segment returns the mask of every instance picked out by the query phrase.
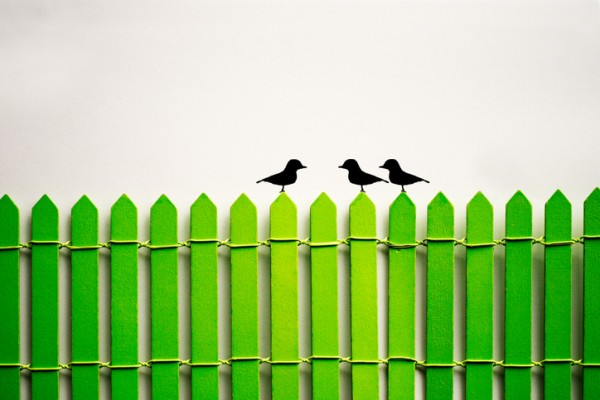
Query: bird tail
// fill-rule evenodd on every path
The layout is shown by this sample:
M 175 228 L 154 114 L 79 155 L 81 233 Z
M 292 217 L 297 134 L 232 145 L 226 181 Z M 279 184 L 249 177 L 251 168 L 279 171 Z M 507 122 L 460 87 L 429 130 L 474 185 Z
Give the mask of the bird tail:
M 430 183 L 428 180 L 422 179 L 422 181 L 427 182 L 425 183 Z
M 387 183 L 388 183 L 390 182 L 384 179 L 380 179 L 384 182 Z
M 258 181 L 255 183 L 259 183 L 264 181 L 264 179 L 262 179 Z

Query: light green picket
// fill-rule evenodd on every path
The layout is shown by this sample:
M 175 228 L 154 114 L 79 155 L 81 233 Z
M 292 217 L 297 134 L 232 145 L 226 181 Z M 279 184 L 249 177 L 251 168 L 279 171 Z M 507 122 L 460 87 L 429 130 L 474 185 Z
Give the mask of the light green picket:
M 494 299 L 493 284 L 494 263 L 493 246 L 493 207 L 483 194 L 479 191 L 467 206 L 467 236 L 466 285 L 466 360 L 486 361 L 466 364 L 466 399 L 471 400 L 477 400 L 492 399 L 493 367 L 493 303 Z
M 335 358 L 339 356 L 338 333 L 338 303 L 337 226 L 336 206 L 326 194 L 322 193 L 312 204 L 310 210 L 310 240 L 314 244 L 311 248 L 311 293 L 312 333 L 311 338 L 313 359 L 312 364 L 312 387 L 314 400 L 334 400 L 339 398 L 339 361 Z
M 443 194 L 439 193 L 428 205 L 427 226 L 428 249 L 427 258 L 427 281 L 426 288 L 427 292 L 426 319 L 426 360 L 429 366 L 426 372 L 426 396 L 427 400 L 442 399 L 453 399 L 453 346 L 454 280 L 454 213 L 453 206 Z
M 597 238 L 600 234 L 600 189 L 596 188 L 584 202 L 584 232 L 586 236 L 584 244 L 584 312 L 583 363 L 600 365 L 600 246 L 600 242 Z M 600 368 L 591 366 L 583 369 L 583 399 L 588 400 L 596 399 L 600 392 Z
M 389 308 L 388 344 L 389 348 L 388 375 L 388 390 L 390 398 L 399 399 L 415 399 L 415 363 L 408 359 L 416 357 L 415 347 L 416 305 L 416 247 L 406 247 L 389 249 L 389 296 L 388 300 Z M 391 205 L 389 211 L 389 241 L 394 244 L 411 244 L 416 242 L 416 210 L 415 206 L 406 193 L 401 193 Z
M 232 356 L 232 396 L 234 400 L 259 398 L 259 325 L 258 302 L 258 254 L 256 245 L 258 240 L 257 229 L 257 211 L 255 206 L 246 195 L 242 194 L 231 207 L 230 218 L 231 264 L 231 332 L 232 344 L 231 348 Z
M 544 340 L 545 360 L 567 360 L 571 358 L 571 275 L 571 205 L 562 192 L 556 191 L 546 204 L 545 209 L 545 239 L 547 243 L 567 241 L 564 245 L 551 246 L 547 244 L 545 248 L 545 313 Z M 570 361 L 553 362 L 545 362 L 544 369 L 544 395 L 546 400 L 561 399 L 568 399 L 571 395 L 571 365 Z
M 505 264 L 505 351 L 504 362 L 515 367 L 505 367 L 505 400 L 513 400 L 530 398 L 531 390 L 531 367 L 519 367 L 531 364 L 532 350 L 532 246 L 532 232 L 532 205 L 522 192 L 517 191 L 506 205 L 505 233 L 506 237 Z
M 99 278 L 98 231 L 98 213 L 97 209 L 87 196 L 83 196 L 72 209 L 71 216 L 71 245 L 73 246 L 71 254 L 72 338 L 72 393 L 73 399 L 91 400 L 99 398 L 99 364 L 85 364 L 99 361 Z
M 350 205 L 349 219 L 350 225 L 350 281 L 351 309 L 351 351 L 353 363 L 352 368 L 352 394 L 354 400 L 369 399 L 376 399 L 379 395 L 378 363 L 362 363 L 360 362 L 378 360 L 377 264 L 376 243 L 376 230 L 375 207 L 373 203 L 365 193 L 361 192 Z
M 298 300 L 298 245 L 296 240 L 297 236 L 297 210 L 295 205 L 285 193 L 281 193 L 270 207 L 271 271 L 271 348 L 272 374 L 272 399 L 299 399 L 299 365 L 295 362 L 299 361 Z
M 137 367 L 138 361 L 138 247 L 137 243 L 138 233 L 137 209 L 133 202 L 126 195 L 122 195 L 111 209 L 111 252 L 110 256 L 111 264 L 111 364 L 115 368 L 111 370 L 111 399 L 116 400 L 132 400 L 138 398 L 138 388 L 139 372 Z
M 152 399 L 177 399 L 179 395 L 179 367 L 178 356 L 179 352 L 178 327 L 178 255 L 177 248 L 155 248 L 151 250 L 151 349 L 153 362 L 152 367 Z M 152 246 L 174 246 L 177 242 L 177 211 L 173 204 L 166 196 L 162 195 L 151 208 L 150 225 L 150 239 Z
M 0 393 L 10 399 L 20 399 L 20 369 L 19 365 L 20 359 L 20 296 L 19 233 L 19 210 L 8 195 L 4 195 L 0 200 L 0 247 L 6 247 L 0 251 L 0 344 L 0 364 L 13 365 L 0 368 Z
M 59 306 L 59 231 L 58 226 L 59 216 L 57 208 L 46 194 L 33 207 L 32 214 L 32 242 L 31 291 L 32 295 L 31 304 L 31 364 L 32 368 L 57 369 L 55 370 L 32 371 L 32 400 L 46 400 L 59 398 Z
M 203 194 L 192 204 L 191 211 L 190 236 L 192 239 L 190 244 L 191 272 L 191 364 L 206 364 L 192 367 L 192 399 L 219 399 L 219 362 L 218 296 L 218 244 L 215 240 L 217 236 L 217 208 L 207 195 Z

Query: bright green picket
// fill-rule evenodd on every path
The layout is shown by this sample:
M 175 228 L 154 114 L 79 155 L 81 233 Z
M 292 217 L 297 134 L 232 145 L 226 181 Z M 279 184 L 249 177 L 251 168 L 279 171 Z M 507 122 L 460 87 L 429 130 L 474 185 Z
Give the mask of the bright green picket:
M 90 400 L 99 398 L 99 365 L 94 363 L 99 361 L 99 290 L 98 219 L 98 210 L 87 196 L 83 196 L 72 209 L 71 216 L 71 245 L 73 246 L 71 255 L 72 337 L 72 395 L 74 400 L 81 399 Z
M 132 400 L 138 398 L 138 314 L 138 244 L 137 208 L 127 196 L 123 194 L 111 208 L 111 226 L 110 230 L 111 244 L 111 336 L 111 363 L 113 367 L 111 374 L 111 399 L 116 400 Z
M 466 399 L 471 400 L 477 400 L 492 399 L 493 365 L 493 303 L 494 299 L 493 284 L 494 263 L 493 246 L 493 207 L 484 195 L 480 191 L 469 203 L 467 207 L 467 239 L 466 282 L 466 360 L 488 361 L 484 362 L 466 363 Z
M 388 377 L 388 390 L 391 398 L 398 399 L 413 399 L 415 395 L 415 363 L 408 360 L 416 357 L 415 347 L 416 305 L 416 247 L 389 249 L 389 296 L 388 300 L 389 308 L 388 342 L 389 348 Z M 405 244 L 409 245 L 416 242 L 416 207 L 405 192 L 398 196 L 389 208 L 389 241 L 393 244 L 401 245 Z
M 231 348 L 232 356 L 232 396 L 234 400 L 259 398 L 259 333 L 258 290 L 257 213 L 256 207 L 244 193 L 231 205 L 230 216 L 231 268 L 231 330 L 232 344 Z
M 314 400 L 334 400 L 339 398 L 339 361 L 335 358 L 339 356 L 338 333 L 338 297 L 337 234 L 337 227 L 336 206 L 326 194 L 322 193 L 310 207 L 310 239 L 313 244 L 311 248 L 311 293 L 312 333 L 311 338 L 313 359 L 312 364 L 312 387 Z
M 17 400 L 20 396 L 20 369 L 19 365 L 20 359 L 20 307 L 19 300 L 20 296 L 19 259 L 19 210 L 8 195 L 4 195 L 0 200 L 0 247 L 4 247 L 0 252 L 0 344 L 0 364 L 14 365 L 0 368 L 0 393 L 7 398 Z
M 179 371 L 178 308 L 178 252 L 176 247 L 177 241 L 177 211 L 174 205 L 166 196 L 162 195 L 151 208 L 150 225 L 150 239 L 152 246 L 160 247 L 151 249 L 151 349 L 153 362 L 152 367 L 152 399 L 177 399 L 179 395 Z
M 427 226 L 428 251 L 427 260 L 426 351 L 426 360 L 429 366 L 426 372 L 426 396 L 427 400 L 442 399 L 453 399 L 453 358 L 454 268 L 454 213 L 453 206 L 443 194 L 439 193 L 428 205 Z
M 203 194 L 192 204 L 191 211 L 190 236 L 192 239 L 190 244 L 191 272 L 191 364 L 204 364 L 192 367 L 192 398 L 197 399 L 219 399 L 219 393 L 219 355 L 218 338 L 219 334 L 218 323 L 218 275 L 217 230 L 217 208 L 207 195 Z
M 350 225 L 350 281 L 351 309 L 351 348 L 353 364 L 352 369 L 352 394 L 354 400 L 369 399 L 377 399 L 379 394 L 378 361 L 377 263 L 375 206 L 365 193 L 361 192 L 350 205 L 349 219 Z M 375 363 L 365 363 L 361 361 L 375 361 Z
M 505 263 L 505 353 L 504 360 L 507 365 L 505 369 L 505 400 L 511 400 L 529 398 L 531 393 L 531 367 L 520 367 L 530 365 L 532 354 L 532 250 L 532 205 L 520 190 L 509 201 L 506 206 L 505 234 L 506 238 Z
M 41 371 L 32 370 L 32 400 L 46 400 L 59 398 L 59 305 L 59 231 L 58 226 L 59 216 L 57 208 L 48 196 L 44 195 L 32 209 L 32 242 L 31 291 L 32 295 L 31 304 L 31 346 L 32 368 L 41 368 L 46 369 Z
M 600 236 L 600 189 L 596 188 L 584 203 L 584 234 L 587 236 L 584 243 L 584 312 L 583 361 L 587 364 L 596 364 L 596 366 L 583 367 L 583 399 L 588 400 L 596 399 L 600 392 L 600 346 L 600 240 L 596 237 Z
M 271 348 L 272 374 L 272 399 L 299 399 L 299 366 L 296 362 L 299 358 L 298 303 L 298 268 L 297 221 L 297 210 L 295 205 L 285 193 L 281 193 L 273 203 L 270 208 L 271 272 Z
M 545 298 L 544 353 L 546 362 L 544 366 L 544 394 L 546 400 L 561 399 L 568 399 L 571 395 L 571 363 L 567 360 L 571 359 L 571 275 L 571 205 L 562 192 L 556 191 L 546 204 L 545 209 L 545 238 L 546 242 L 545 253 Z M 551 362 L 554 360 L 566 360 L 558 362 Z M 564 241 L 564 245 L 560 244 Z

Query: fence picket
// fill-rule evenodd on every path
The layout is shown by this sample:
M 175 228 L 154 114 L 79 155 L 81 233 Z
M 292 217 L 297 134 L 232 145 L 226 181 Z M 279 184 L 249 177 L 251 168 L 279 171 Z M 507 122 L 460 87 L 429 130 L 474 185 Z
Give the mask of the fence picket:
M 317 357 L 312 360 L 313 393 L 313 400 L 334 400 L 339 398 L 339 361 L 335 358 L 339 356 L 338 335 L 338 295 L 337 246 L 335 242 L 337 238 L 336 206 L 326 194 L 322 193 L 313 203 L 310 210 L 310 240 L 314 243 L 335 243 L 330 246 L 317 246 L 311 247 L 311 272 L 312 354 Z
M 467 205 L 467 245 L 477 247 L 467 247 L 466 274 L 466 360 L 487 360 L 491 362 L 478 363 L 466 363 L 466 398 L 474 400 L 492 399 L 493 363 L 493 274 L 494 270 L 493 239 L 493 209 L 491 204 L 480 191 Z
M 521 365 L 526 366 L 531 364 L 532 350 L 532 256 L 532 240 L 528 240 L 532 235 L 532 205 L 522 192 L 518 191 L 512 197 L 506 205 L 505 234 L 507 238 L 520 238 L 525 240 L 507 240 L 505 254 L 505 363 L 516 367 L 505 367 L 505 400 L 512 400 L 529 398 L 531 393 L 531 367 L 518 367 Z
M 296 240 L 297 236 L 297 207 L 285 193 L 281 193 L 270 207 L 271 269 L 271 343 L 272 379 L 272 399 L 299 399 L 299 365 L 295 362 L 299 361 L 298 324 L 298 244 Z M 289 365 L 283 363 L 292 361 Z
M 116 368 L 111 370 L 111 399 L 116 400 L 132 400 L 138 398 L 138 391 L 139 372 L 137 367 L 138 361 L 138 247 L 136 243 L 138 236 L 137 208 L 127 195 L 122 195 L 111 209 L 111 226 L 110 236 L 112 241 L 110 258 L 111 263 L 111 364 Z
M 230 240 L 232 245 L 231 252 L 231 332 L 232 344 L 231 348 L 232 356 L 232 399 L 258 399 L 260 394 L 259 389 L 259 351 L 258 276 L 258 253 L 256 245 L 258 240 L 257 227 L 257 211 L 255 206 L 246 195 L 242 194 L 231 207 L 230 214 Z
M 415 358 L 415 325 L 416 289 L 416 247 L 411 247 L 403 248 L 389 249 L 389 315 L 388 338 L 389 342 L 388 381 L 388 391 L 391 397 L 398 399 L 413 399 L 415 395 L 415 363 L 402 357 Z M 416 242 L 416 210 L 415 206 L 406 193 L 401 193 L 391 205 L 389 211 L 389 239 L 391 243 L 400 244 L 411 244 Z
M 571 235 L 571 205 L 562 192 L 556 191 L 546 204 L 545 209 L 545 239 L 547 243 L 553 243 L 567 241 L 565 245 L 546 245 L 545 250 L 545 313 L 544 340 L 545 360 L 551 360 L 544 365 L 544 391 L 546 400 L 559 399 L 565 399 L 571 397 L 571 362 L 565 361 L 571 359 L 571 286 L 572 282 L 571 263 L 571 249 L 570 245 Z M 554 360 L 562 360 L 558 362 L 551 362 Z
M 0 364 L 13 364 L 13 366 L 0 368 L 0 393 L 7 398 L 20 399 L 20 276 L 19 253 L 19 210 L 9 196 L 5 195 L 0 200 L 0 221 L 2 225 L 0 231 L 0 247 L 8 247 L 0 251 L 0 300 L 0 351 Z
M 587 236 L 584 243 L 584 314 L 583 361 L 587 364 L 600 364 L 600 308 L 600 241 L 592 236 L 600 236 L 600 189 L 596 188 L 584 202 L 584 234 Z M 596 399 L 600 391 L 600 368 L 591 366 L 583 369 L 583 399 L 588 400 Z
M 364 192 L 361 192 L 350 205 L 350 284 L 351 306 L 351 351 L 353 363 L 352 368 L 352 389 L 353 399 L 375 399 L 379 397 L 378 361 L 378 323 L 377 300 L 377 270 L 375 205 Z
M 174 204 L 163 194 L 151 208 L 150 225 L 150 239 L 152 246 L 168 246 L 163 248 L 151 248 L 151 312 L 152 316 L 151 329 L 152 377 L 152 397 L 156 399 L 177 399 L 179 395 L 179 367 L 178 356 L 179 352 L 178 327 L 178 255 L 177 248 L 168 247 L 177 243 L 177 211 Z
M 219 399 L 219 362 L 218 298 L 218 242 L 209 240 L 217 239 L 217 208 L 207 195 L 201 194 L 191 207 L 190 237 L 194 240 L 190 242 L 191 271 L 191 359 L 192 365 L 199 363 L 206 365 L 192 367 L 192 398 L 199 399 Z M 193 241 L 198 238 L 200 242 Z
M 59 308 L 59 233 L 58 224 L 59 216 L 58 209 L 48 196 L 44 195 L 34 206 L 32 212 L 32 242 L 31 291 L 32 295 L 31 306 L 31 322 L 32 330 L 31 335 L 32 379 L 32 399 L 46 400 L 59 398 Z M 36 371 L 36 367 L 45 369 Z
M 427 262 L 426 351 L 426 359 L 429 366 L 426 372 L 426 396 L 427 400 L 440 399 L 453 399 L 453 350 L 454 278 L 454 213 L 453 206 L 443 194 L 439 193 L 428 205 L 427 226 L 428 249 Z
M 99 263 L 98 248 L 94 248 L 98 243 L 98 210 L 87 196 L 83 196 L 72 208 L 71 218 L 71 243 L 72 247 L 71 256 L 72 340 L 72 393 L 73 399 L 99 399 L 99 364 L 85 364 L 99 361 Z

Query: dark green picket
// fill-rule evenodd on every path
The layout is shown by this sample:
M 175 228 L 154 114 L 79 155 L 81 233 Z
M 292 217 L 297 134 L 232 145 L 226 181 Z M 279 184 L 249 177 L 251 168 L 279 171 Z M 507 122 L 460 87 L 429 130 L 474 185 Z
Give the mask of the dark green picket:
M 219 357 L 218 300 L 218 244 L 215 240 L 217 236 L 217 208 L 207 195 L 203 194 L 192 204 L 191 211 L 190 236 L 191 280 L 190 286 L 191 294 L 191 360 L 192 366 L 196 363 L 207 364 L 192 367 L 192 399 L 219 399 Z
M 231 264 L 231 316 L 232 362 L 232 396 L 234 400 L 243 399 L 258 399 L 260 394 L 259 389 L 259 334 L 258 279 L 258 253 L 256 245 L 258 240 L 257 227 L 257 211 L 255 206 L 246 195 L 242 194 L 231 207 L 230 218 Z
M 361 192 L 350 205 L 350 281 L 351 307 L 351 344 L 352 358 L 355 362 L 352 366 L 352 394 L 354 400 L 367 399 L 376 399 L 379 395 L 379 388 L 378 367 L 377 363 L 361 363 L 361 361 L 378 361 L 378 355 L 377 271 L 376 232 L 375 206 L 365 193 Z
M 270 207 L 271 269 L 271 346 L 272 376 L 272 399 L 299 399 L 299 366 L 296 362 L 299 358 L 298 297 L 298 247 L 297 240 L 297 207 L 285 193 L 281 193 Z
M 138 247 L 136 243 L 138 236 L 137 208 L 126 195 L 122 195 L 111 209 L 111 226 L 110 230 L 111 244 L 111 339 L 111 365 L 116 368 L 111 370 L 111 399 L 116 400 L 132 400 L 138 398 L 138 390 L 139 372 L 137 367 L 138 361 Z
M 505 232 L 506 237 L 505 262 L 505 353 L 504 360 L 507 365 L 505 369 L 505 400 L 511 400 L 529 398 L 531 393 L 531 367 L 522 367 L 531 364 L 532 350 L 532 245 L 532 207 L 528 199 L 519 190 L 509 201 L 506 206 Z
M 389 349 L 388 374 L 388 390 L 391 398 L 398 399 L 413 399 L 415 395 L 415 363 L 403 358 L 415 358 L 416 296 L 416 247 L 407 247 L 405 248 L 393 248 L 389 250 L 389 295 L 388 299 L 389 309 L 388 343 Z M 416 207 L 405 192 L 398 196 L 389 208 L 389 241 L 393 244 L 411 244 L 416 242 Z
M 443 194 L 439 193 L 428 205 L 427 226 L 428 249 L 427 260 L 426 350 L 426 360 L 429 365 L 426 372 L 426 396 L 427 400 L 442 399 L 453 399 L 453 346 L 454 280 L 454 212 L 453 206 Z
M 556 191 L 546 204 L 545 209 L 545 239 L 547 243 L 545 247 L 545 298 L 544 353 L 546 362 L 544 366 L 544 395 L 546 400 L 571 398 L 571 362 L 567 361 L 571 358 L 571 286 L 572 282 L 571 263 L 571 205 L 562 192 Z M 565 241 L 564 245 L 548 245 L 550 244 Z M 551 362 L 554 360 L 564 360 L 559 362 Z
M 338 333 L 338 297 L 337 234 L 336 206 L 326 194 L 322 193 L 315 201 L 310 208 L 310 239 L 315 245 L 311 247 L 311 295 L 312 329 L 311 341 L 312 345 L 312 355 L 317 357 L 312 360 L 312 384 L 314 400 L 334 400 L 339 398 L 339 361 L 335 358 L 339 356 Z
M 71 245 L 73 246 L 71 254 L 72 336 L 72 395 L 75 400 L 80 399 L 91 400 L 99 398 L 99 364 L 85 364 L 99 361 L 99 267 L 98 242 L 98 210 L 87 196 L 83 196 L 72 209 L 71 216 Z
M 0 200 L 0 294 L 0 344 L 0 364 L 8 365 L 0 368 L 0 393 L 8 399 L 20 399 L 20 301 L 20 297 L 19 232 L 19 210 L 8 195 L 4 195 Z
M 153 362 L 152 367 L 152 399 L 177 399 L 179 395 L 179 358 L 178 301 L 178 253 L 177 248 L 165 248 L 151 249 L 151 349 Z M 150 239 L 152 246 L 174 246 L 177 242 L 177 211 L 174 205 L 166 196 L 162 195 L 151 208 L 150 225 Z
M 493 284 L 494 267 L 493 242 L 493 207 L 484 195 L 480 192 L 467 204 L 467 236 L 466 285 L 466 360 L 487 361 L 487 362 L 466 363 L 466 398 L 470 400 L 477 400 L 492 399 L 493 367 L 493 303 L 494 299 Z
M 584 367 L 583 374 L 583 399 L 588 400 L 596 399 L 600 393 L 600 290 L 600 241 L 598 237 L 600 233 L 600 189 L 596 188 L 584 202 L 584 232 L 586 236 L 584 244 L 584 314 L 583 359 L 584 363 L 597 365 Z
M 32 389 L 32 400 L 47 400 L 59 398 L 59 264 L 59 231 L 58 227 L 59 215 L 57 208 L 48 196 L 44 195 L 32 209 L 32 242 L 31 291 L 32 295 L 31 304 L 31 345 Z M 35 372 L 35 368 L 47 369 Z

